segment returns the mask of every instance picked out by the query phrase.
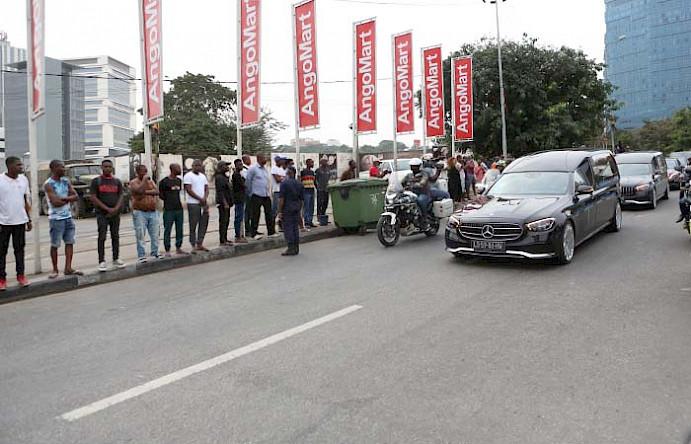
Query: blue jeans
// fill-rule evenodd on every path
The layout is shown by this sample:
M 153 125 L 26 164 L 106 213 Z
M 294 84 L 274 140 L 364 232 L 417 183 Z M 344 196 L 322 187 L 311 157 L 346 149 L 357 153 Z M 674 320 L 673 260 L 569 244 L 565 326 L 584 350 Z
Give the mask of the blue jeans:
M 448 192 L 438 189 L 434 188 L 430 189 L 430 194 L 432 201 L 439 201 L 441 200 L 450 198 L 450 194 Z
M 245 201 L 236 201 L 234 205 L 234 227 L 236 239 L 242 237 L 242 225 L 244 220 L 245 214 Z
M 304 190 L 304 218 L 305 226 L 309 226 L 313 225 L 314 208 L 315 200 L 315 193 L 314 189 Z
M 429 212 L 429 208 L 432 201 L 431 197 L 426 193 L 422 193 L 417 195 L 417 203 L 422 213 L 422 215 L 427 215 Z
M 142 258 L 146 256 L 145 247 L 145 238 L 147 231 L 151 242 L 151 256 L 156 257 L 159 255 L 158 243 L 159 227 L 159 219 L 157 211 L 147 211 L 133 210 L 133 219 L 136 238 L 136 245 L 138 258 Z

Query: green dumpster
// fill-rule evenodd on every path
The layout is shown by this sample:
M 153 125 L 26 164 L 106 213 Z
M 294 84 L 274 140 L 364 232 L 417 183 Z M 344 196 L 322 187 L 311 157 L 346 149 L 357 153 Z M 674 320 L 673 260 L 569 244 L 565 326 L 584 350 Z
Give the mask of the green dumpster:
M 353 232 L 371 227 L 375 227 L 383 210 L 385 195 L 389 182 L 385 179 L 352 179 L 328 186 L 332 203 L 334 221 L 337 226 L 348 232 Z

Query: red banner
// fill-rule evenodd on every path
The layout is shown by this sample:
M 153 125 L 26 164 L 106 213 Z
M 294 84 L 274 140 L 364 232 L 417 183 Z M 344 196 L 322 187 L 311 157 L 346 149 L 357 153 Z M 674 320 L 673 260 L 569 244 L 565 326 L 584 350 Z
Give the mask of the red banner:
M 140 0 L 140 20 L 142 40 L 142 53 L 144 74 L 143 79 L 143 86 L 145 93 L 145 120 L 150 124 L 162 120 L 164 112 L 163 104 L 162 53 L 162 17 L 161 0 Z
M 453 108 L 453 137 L 455 141 L 469 141 L 473 140 L 473 98 L 472 75 L 472 56 L 452 58 L 452 86 Z
M 45 5 L 44 0 L 27 0 L 27 17 L 29 22 L 28 37 L 29 42 L 28 46 L 30 54 L 29 55 L 28 68 L 31 74 L 32 85 L 31 92 L 31 120 L 36 119 L 45 112 L 45 70 L 44 61 L 45 43 L 44 39 L 45 35 Z
M 397 134 L 405 134 L 414 132 L 414 113 L 413 78 L 412 31 L 399 34 L 393 36 L 393 70 L 395 102 L 394 108 L 395 112 L 395 130 Z
M 294 6 L 294 47 L 297 87 L 296 85 L 298 117 L 298 125 L 300 129 L 318 128 L 319 124 L 319 95 L 317 61 L 316 30 L 316 15 L 315 0 L 308 0 Z
M 424 99 L 423 105 L 425 137 L 443 137 L 445 134 L 445 114 L 443 84 L 443 67 L 442 50 L 441 45 L 422 49 L 423 69 L 423 88 L 422 90 Z
M 247 127 L 257 125 L 260 121 L 260 49 L 260 0 L 237 0 L 239 7 L 239 20 L 238 37 L 240 58 L 239 63 L 239 83 L 238 88 L 240 95 L 239 100 L 241 104 L 239 108 L 241 115 L 241 127 Z
M 355 98 L 357 134 L 373 133 L 377 131 L 376 88 L 376 19 L 370 19 L 354 24 L 354 38 L 355 56 L 354 67 L 355 71 L 354 78 Z

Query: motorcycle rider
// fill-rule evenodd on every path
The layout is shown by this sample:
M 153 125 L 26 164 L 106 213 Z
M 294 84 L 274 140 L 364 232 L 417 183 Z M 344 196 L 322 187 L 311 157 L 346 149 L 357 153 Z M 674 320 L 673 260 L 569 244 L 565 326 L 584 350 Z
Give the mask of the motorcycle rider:
M 429 177 L 430 187 L 430 196 L 432 201 L 438 201 L 443 199 L 450 198 L 450 194 L 447 192 L 441 189 L 438 180 L 443 170 L 444 164 L 435 161 L 433 154 L 425 154 L 422 159 L 423 163 L 423 170 L 426 171 Z
M 422 167 L 423 161 L 418 158 L 412 158 L 409 163 L 411 171 L 405 176 L 401 182 L 401 185 L 406 189 L 408 189 L 417 195 L 417 204 L 423 217 L 422 220 L 422 230 L 428 228 L 427 217 L 432 200 L 430 194 L 430 179 L 429 175 Z
M 690 187 L 691 177 L 691 158 L 688 158 L 686 168 L 682 172 L 682 176 L 681 187 L 679 197 L 679 203 L 680 213 L 681 213 L 676 222 L 677 223 L 684 221 L 688 221 L 691 216 L 691 201 L 686 198 L 685 187 Z

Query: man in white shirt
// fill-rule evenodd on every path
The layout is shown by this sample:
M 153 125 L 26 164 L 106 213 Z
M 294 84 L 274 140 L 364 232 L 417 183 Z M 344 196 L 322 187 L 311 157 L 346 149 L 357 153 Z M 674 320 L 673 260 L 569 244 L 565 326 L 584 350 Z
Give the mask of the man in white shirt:
M 208 227 L 209 213 L 209 206 L 207 201 L 209 192 L 208 180 L 204 172 L 202 161 L 196 158 L 192 164 L 192 170 L 185 174 L 183 180 L 184 187 L 186 194 L 190 234 L 190 242 L 194 251 L 209 251 L 203 245 L 204 238 Z
M 30 214 L 31 210 L 29 184 L 27 179 L 24 175 L 24 165 L 18 157 L 8 157 L 6 160 L 7 172 L 0 176 L 0 291 L 5 291 L 7 286 L 6 277 L 6 256 L 8 252 L 9 244 L 11 237 L 15 257 L 17 278 L 18 283 L 22 287 L 29 286 L 29 281 L 25 278 L 24 263 L 25 232 L 32 229 Z
M 272 211 L 274 222 L 277 218 L 278 208 L 280 197 L 280 186 L 286 177 L 286 167 L 288 159 L 277 156 L 274 159 L 274 164 L 271 169 L 272 200 Z

